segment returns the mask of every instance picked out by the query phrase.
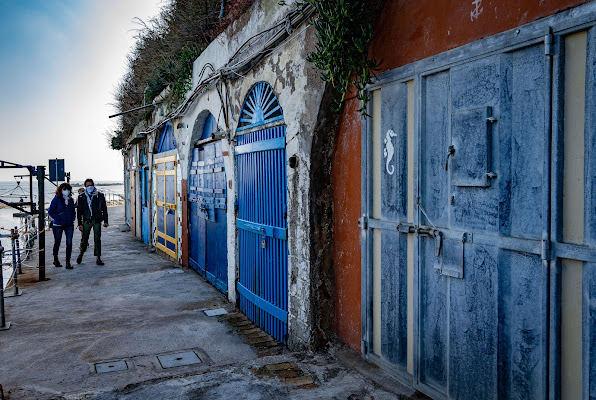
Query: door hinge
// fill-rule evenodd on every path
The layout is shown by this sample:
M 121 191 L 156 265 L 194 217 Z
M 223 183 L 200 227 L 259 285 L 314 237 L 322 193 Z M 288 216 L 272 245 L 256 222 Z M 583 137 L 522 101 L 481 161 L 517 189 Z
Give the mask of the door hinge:
M 549 261 L 552 260 L 551 244 L 550 240 L 542 240 L 541 245 L 541 259 Z
M 553 56 L 554 54 L 554 36 L 551 29 L 549 29 L 549 33 L 545 36 L 545 55 L 549 56 Z
M 368 219 L 364 213 L 358 220 L 358 224 L 361 229 L 367 229 L 368 225 Z

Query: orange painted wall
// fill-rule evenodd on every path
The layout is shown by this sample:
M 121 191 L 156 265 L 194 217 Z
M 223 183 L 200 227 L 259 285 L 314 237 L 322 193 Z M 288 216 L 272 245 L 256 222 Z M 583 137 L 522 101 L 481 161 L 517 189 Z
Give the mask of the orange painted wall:
M 477 10 L 473 0 L 387 0 L 382 12 L 375 25 L 375 37 L 370 54 L 383 61 L 381 70 L 390 70 L 410 63 L 519 26 L 587 2 L 589 0 L 479 0 Z M 475 17 L 475 11 L 483 10 Z
M 358 225 L 361 208 L 361 161 L 360 157 L 361 135 L 361 126 L 360 115 L 357 111 L 359 107 L 359 102 L 353 99 L 347 101 L 344 111 L 336 140 L 333 165 L 332 169 L 334 220 L 333 226 L 334 238 L 335 306 L 335 318 L 336 332 L 341 340 L 356 351 L 360 351 L 361 341 L 361 300 L 360 296 L 361 274 L 360 265 L 361 261 L 360 232 Z
M 587 2 L 586 0 L 484 0 L 477 2 L 482 10 L 477 17 L 471 17 L 476 8 L 472 0 L 388 0 L 375 24 L 376 36 L 371 47 L 371 55 L 382 61 L 382 70 L 390 70 L 519 26 Z M 335 308 L 336 334 L 350 347 L 360 352 L 361 334 L 361 269 L 360 230 L 357 224 L 361 209 L 361 149 L 360 145 L 361 127 L 358 101 L 349 99 L 344 110 L 336 141 L 332 173 L 334 188 L 334 259 L 336 304 Z

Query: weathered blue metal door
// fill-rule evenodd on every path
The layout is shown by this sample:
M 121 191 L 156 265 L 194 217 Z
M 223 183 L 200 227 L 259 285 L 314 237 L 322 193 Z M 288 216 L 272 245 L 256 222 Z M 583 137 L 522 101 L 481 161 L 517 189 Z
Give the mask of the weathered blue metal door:
M 541 44 L 502 53 L 439 70 L 433 64 L 428 72 L 400 82 L 388 83 L 373 93 L 370 151 L 370 183 L 368 241 L 370 291 L 368 299 L 368 351 L 371 358 L 389 367 L 433 398 L 468 399 L 525 398 L 530 399 L 545 398 L 548 391 L 549 333 L 549 271 L 544 239 L 548 234 L 550 187 L 547 171 L 550 167 L 549 124 L 551 87 L 545 45 Z
M 190 234 L 189 249 L 189 259 L 190 265 L 225 294 L 227 290 L 227 216 L 226 177 L 221 140 L 212 141 L 212 133 L 218 129 L 215 120 L 210 113 L 204 125 L 202 137 L 199 146 L 193 149 L 189 180 L 189 230 Z
M 277 126 L 255 131 L 260 126 L 283 118 L 282 110 L 272 89 L 266 82 L 260 82 L 255 85 L 247 97 L 240 119 L 235 150 L 238 172 L 238 215 L 236 223 L 238 230 L 239 252 L 239 279 L 237 286 L 240 298 L 240 309 L 253 321 L 278 340 L 285 342 L 287 334 L 288 291 L 286 201 L 286 171 L 285 126 Z

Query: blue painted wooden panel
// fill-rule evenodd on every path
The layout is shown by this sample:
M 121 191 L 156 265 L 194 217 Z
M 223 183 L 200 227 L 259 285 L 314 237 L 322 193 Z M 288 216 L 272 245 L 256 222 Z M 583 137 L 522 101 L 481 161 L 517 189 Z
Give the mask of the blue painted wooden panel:
M 463 153 L 458 148 L 458 141 L 468 145 L 468 149 L 474 151 L 471 143 L 487 138 L 489 128 L 491 138 L 483 152 L 477 154 L 483 161 L 487 159 L 494 169 L 499 167 L 498 162 L 493 161 L 499 157 L 489 158 L 487 153 L 494 153 L 494 143 L 501 143 L 503 139 L 501 119 L 506 118 L 501 111 L 503 105 L 500 96 L 504 74 L 501 72 L 502 56 L 498 55 L 463 64 L 450 69 L 451 83 L 450 87 L 451 93 L 450 107 L 452 119 L 457 120 L 457 116 L 468 110 L 492 108 L 492 114 L 498 115 L 498 122 L 488 127 L 485 120 L 475 122 L 471 119 L 470 123 L 480 125 L 475 131 L 464 134 L 465 128 L 451 120 L 451 126 L 452 144 L 456 145 L 456 152 L 450 165 L 451 173 L 453 166 L 461 161 Z M 451 185 L 450 209 L 451 227 L 456 229 L 495 233 L 499 230 L 499 204 L 503 197 L 497 185 L 491 182 L 489 187 L 479 190 Z M 475 167 L 474 172 L 481 172 Z M 470 134 L 475 136 L 467 139 Z M 502 171 L 499 170 L 499 179 Z
M 189 179 L 189 229 L 190 233 L 189 250 L 189 264 L 222 292 L 227 293 L 227 215 L 226 178 L 221 141 L 205 144 L 193 150 Z M 217 129 L 214 118 L 209 114 L 203 132 L 204 138 L 210 138 L 212 132 Z
M 286 200 L 286 159 L 285 148 L 265 149 L 256 145 L 251 152 L 247 152 L 237 155 L 238 174 L 238 208 L 239 278 L 238 287 L 241 309 L 247 316 L 275 338 L 285 343 L 287 331 L 288 289 L 287 245 Z M 285 138 L 285 125 L 237 136 L 238 147 L 279 138 Z M 278 234 L 281 229 L 284 233 Z
M 380 356 L 401 371 L 406 371 L 407 365 L 407 236 L 393 231 L 382 230 L 381 235 L 381 350 Z M 385 86 L 381 92 L 382 100 L 382 115 L 392 116 L 381 120 L 382 139 L 380 144 L 383 157 L 381 180 L 381 219 L 392 221 L 405 221 L 407 214 L 407 123 L 408 93 L 406 84 L 398 83 Z

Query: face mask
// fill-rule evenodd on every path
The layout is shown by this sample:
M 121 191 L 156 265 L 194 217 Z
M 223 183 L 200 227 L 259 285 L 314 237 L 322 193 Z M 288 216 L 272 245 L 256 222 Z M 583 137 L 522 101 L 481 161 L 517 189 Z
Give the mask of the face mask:
M 94 190 L 95 189 L 94 186 L 90 185 L 92 186 L 88 186 L 86 189 L 86 190 L 90 195 Z
M 64 197 L 65 195 L 65 197 L 69 195 L 70 193 L 70 191 L 68 190 L 63 190 L 62 193 Z

